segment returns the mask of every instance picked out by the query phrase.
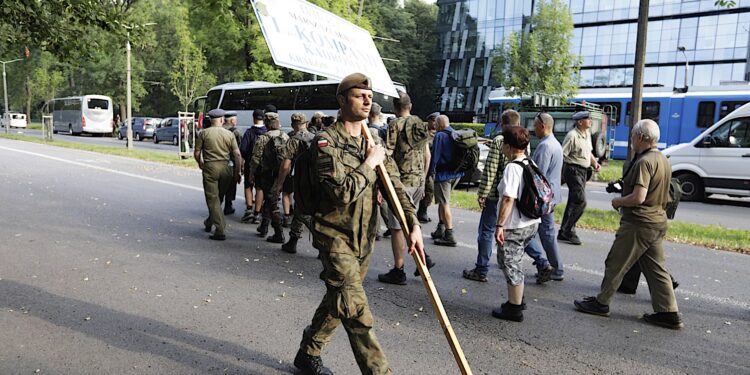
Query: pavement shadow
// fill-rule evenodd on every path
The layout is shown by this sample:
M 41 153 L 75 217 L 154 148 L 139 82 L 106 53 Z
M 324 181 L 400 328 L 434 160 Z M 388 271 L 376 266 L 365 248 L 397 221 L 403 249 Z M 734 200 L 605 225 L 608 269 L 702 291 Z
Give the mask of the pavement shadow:
M 8 280 L 0 280 L 0 307 L 20 311 L 26 311 L 30 315 L 46 320 L 55 325 L 77 331 L 113 346 L 130 351 L 141 352 L 165 358 L 202 372 L 219 371 L 226 373 L 261 374 L 266 372 L 255 373 L 241 365 L 242 362 L 252 362 L 280 372 L 294 373 L 294 369 L 287 365 L 280 364 L 278 359 L 233 343 L 194 333 L 151 319 L 118 311 L 102 306 L 75 299 L 54 294 L 37 287 Z M 232 362 L 221 360 L 218 356 L 236 358 Z M 93 318 L 88 321 L 84 320 L 88 316 Z
M 721 206 L 747 207 L 750 207 L 750 200 L 736 200 L 726 199 L 710 198 L 706 198 L 703 203 Z

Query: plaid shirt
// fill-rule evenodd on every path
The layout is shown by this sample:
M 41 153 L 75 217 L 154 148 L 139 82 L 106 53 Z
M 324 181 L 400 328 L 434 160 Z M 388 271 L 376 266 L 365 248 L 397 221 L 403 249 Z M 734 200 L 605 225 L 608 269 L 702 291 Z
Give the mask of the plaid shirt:
M 478 197 L 490 200 L 499 200 L 499 194 L 497 187 L 503 176 L 503 171 L 507 161 L 502 152 L 503 139 L 503 135 L 498 135 L 493 138 L 487 158 L 484 164 L 484 168 L 477 192 Z

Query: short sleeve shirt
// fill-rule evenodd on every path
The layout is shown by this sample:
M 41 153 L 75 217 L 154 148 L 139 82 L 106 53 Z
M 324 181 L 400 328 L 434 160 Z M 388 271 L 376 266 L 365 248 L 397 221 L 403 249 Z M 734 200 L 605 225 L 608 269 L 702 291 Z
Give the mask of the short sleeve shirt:
M 591 158 L 593 147 L 591 142 L 591 138 L 589 130 L 581 132 L 577 127 L 568 132 L 563 142 L 563 161 L 568 164 L 575 165 L 585 168 L 589 168 L 591 165 Z
M 531 219 L 521 214 L 517 207 L 517 200 L 521 195 L 524 186 L 523 175 L 523 167 L 512 162 L 508 162 L 505 167 L 502 179 L 497 187 L 500 197 L 507 197 L 515 199 L 511 213 L 504 225 L 504 229 L 517 229 L 526 227 L 535 223 L 540 223 L 541 219 Z M 514 160 L 524 160 L 525 156 Z
M 665 208 L 669 198 L 669 187 L 671 179 L 671 166 L 668 160 L 659 150 L 653 150 L 647 151 L 635 160 L 633 165 L 623 179 L 623 196 L 631 194 L 636 186 L 641 186 L 647 189 L 645 201 L 636 207 L 623 207 L 623 213 L 622 220 L 631 223 L 649 223 L 658 224 L 667 222 Z
M 202 150 L 203 162 L 224 161 L 229 161 L 231 152 L 238 150 L 238 146 L 234 134 L 230 131 L 218 126 L 214 126 L 202 130 L 197 134 L 195 150 Z

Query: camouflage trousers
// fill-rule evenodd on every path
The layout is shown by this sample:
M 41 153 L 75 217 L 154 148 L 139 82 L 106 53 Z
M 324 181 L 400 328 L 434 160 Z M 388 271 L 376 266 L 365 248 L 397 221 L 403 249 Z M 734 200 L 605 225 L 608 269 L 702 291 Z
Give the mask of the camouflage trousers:
M 533 224 L 525 227 L 514 229 L 504 229 L 505 240 L 503 245 L 498 245 L 497 258 L 498 264 L 504 275 L 508 284 L 516 286 L 524 283 L 524 275 L 522 266 L 525 247 L 529 244 L 536 234 L 538 227 L 538 223 Z
M 336 328 L 341 324 L 346 331 L 356 360 L 362 374 L 371 374 L 378 375 L 390 373 L 388 363 L 373 330 L 373 317 L 361 282 L 367 271 L 370 259 L 369 253 L 363 258 L 359 258 L 350 253 L 331 253 L 327 251 L 320 251 L 323 270 L 320 276 L 326 286 L 326 294 L 314 314 L 311 324 L 305 328 L 300 346 L 301 351 L 309 355 L 320 356 L 321 351 L 333 336 Z
M 290 229 L 290 236 L 298 239 L 302 237 L 303 226 L 311 227 L 311 217 L 300 213 L 299 210 L 295 209 L 294 212 L 293 218 Z
M 433 202 L 434 196 L 434 176 L 428 176 L 425 182 L 424 197 L 420 200 L 418 209 L 422 210 L 426 210 Z
M 281 227 L 281 211 L 279 207 L 280 200 L 280 193 L 273 194 L 274 191 L 278 191 L 275 186 L 276 174 L 267 174 L 262 177 L 259 186 L 264 193 L 264 201 L 262 209 L 262 215 L 263 219 L 269 220 L 273 228 Z

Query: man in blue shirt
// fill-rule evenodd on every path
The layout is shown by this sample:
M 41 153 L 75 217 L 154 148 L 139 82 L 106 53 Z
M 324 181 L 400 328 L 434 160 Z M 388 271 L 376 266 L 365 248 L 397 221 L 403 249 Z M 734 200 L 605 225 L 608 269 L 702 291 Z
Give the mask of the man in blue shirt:
M 443 246 L 457 246 L 453 234 L 452 216 L 450 209 L 450 198 L 451 192 L 463 175 L 463 172 L 456 172 L 447 170 L 443 167 L 450 165 L 456 155 L 454 142 L 450 134 L 455 130 L 450 125 L 448 116 L 441 115 L 436 118 L 436 126 L 437 132 L 434 139 L 431 153 L 432 157 L 430 163 L 429 175 L 435 176 L 434 181 L 435 200 L 438 204 L 438 210 L 440 221 L 435 232 L 431 234 L 435 244 Z
M 554 205 L 558 204 L 561 200 L 561 176 L 563 157 L 562 146 L 553 134 L 554 118 L 547 113 L 540 113 L 535 117 L 534 128 L 536 136 L 541 140 L 534 152 L 532 158 L 548 181 L 554 193 Z M 533 259 L 538 271 L 536 283 L 541 284 L 551 279 L 559 281 L 563 280 L 563 263 L 559 254 L 559 250 L 555 236 L 554 212 L 542 216 L 537 235 L 538 239 L 534 239 L 526 246 L 525 251 Z M 547 260 L 541 252 L 542 247 L 547 255 Z

